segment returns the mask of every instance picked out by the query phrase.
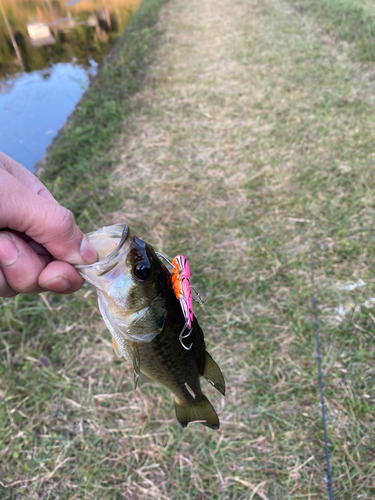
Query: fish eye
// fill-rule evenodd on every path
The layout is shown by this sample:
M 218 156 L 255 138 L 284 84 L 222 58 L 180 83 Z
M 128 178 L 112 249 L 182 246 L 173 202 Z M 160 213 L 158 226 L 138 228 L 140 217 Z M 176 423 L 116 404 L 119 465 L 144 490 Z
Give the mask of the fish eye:
M 135 265 L 133 269 L 133 274 L 136 279 L 140 281 L 146 281 L 151 277 L 152 271 L 150 267 L 143 262 L 140 262 Z

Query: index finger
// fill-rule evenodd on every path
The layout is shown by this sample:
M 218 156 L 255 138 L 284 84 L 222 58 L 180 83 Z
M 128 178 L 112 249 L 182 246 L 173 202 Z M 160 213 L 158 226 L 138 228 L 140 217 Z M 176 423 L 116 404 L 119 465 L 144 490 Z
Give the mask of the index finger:
M 61 206 L 54 200 L 50 200 L 31 191 L 8 172 L 0 169 L 2 193 L 0 197 L 0 227 L 12 229 L 24 233 L 48 250 L 55 259 L 65 261 L 72 264 L 94 263 L 98 258 L 97 252 L 84 236 L 76 224 L 73 214 L 67 209 Z
M 2 168 L 12 175 L 14 177 L 22 184 L 36 194 L 56 203 L 58 203 L 46 187 L 38 178 L 16 161 L 0 151 L 0 168 Z

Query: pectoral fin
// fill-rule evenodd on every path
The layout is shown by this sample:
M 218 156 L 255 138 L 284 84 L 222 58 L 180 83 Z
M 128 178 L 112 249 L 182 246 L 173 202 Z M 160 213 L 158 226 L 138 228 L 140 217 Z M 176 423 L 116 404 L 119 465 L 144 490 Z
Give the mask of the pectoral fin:
M 222 373 L 219 367 L 208 352 L 205 350 L 205 363 L 204 367 L 203 376 L 209 382 L 223 395 L 225 395 L 225 381 Z
M 151 302 L 150 306 L 132 316 L 130 322 L 127 332 L 128 337 L 136 341 L 147 342 L 153 341 L 151 340 L 162 331 L 167 317 L 167 312 L 165 306 L 165 300 L 161 297 L 157 297 Z
M 117 356 L 117 357 L 121 358 L 122 356 L 122 354 L 118 345 L 114 337 L 112 335 L 112 343 L 114 351 Z
M 132 348 L 133 356 L 133 363 L 134 383 L 134 391 L 137 387 L 138 382 L 140 375 L 140 359 L 138 347 L 137 343 L 133 342 L 130 342 Z
M 220 425 L 219 419 L 214 409 L 208 399 L 202 394 L 202 400 L 198 403 L 190 405 L 182 405 L 175 401 L 175 407 L 176 415 L 177 419 L 182 426 L 182 427 L 186 427 L 189 422 L 198 421 L 204 425 L 215 430 L 219 429 Z

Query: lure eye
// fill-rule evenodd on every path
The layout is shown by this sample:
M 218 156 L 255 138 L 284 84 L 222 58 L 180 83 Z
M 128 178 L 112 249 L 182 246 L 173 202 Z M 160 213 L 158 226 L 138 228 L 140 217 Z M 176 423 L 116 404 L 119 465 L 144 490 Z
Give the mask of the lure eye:
M 143 262 L 139 262 L 141 263 L 137 263 L 133 269 L 133 274 L 135 278 L 139 281 L 146 281 L 151 278 L 152 271 L 150 267 Z

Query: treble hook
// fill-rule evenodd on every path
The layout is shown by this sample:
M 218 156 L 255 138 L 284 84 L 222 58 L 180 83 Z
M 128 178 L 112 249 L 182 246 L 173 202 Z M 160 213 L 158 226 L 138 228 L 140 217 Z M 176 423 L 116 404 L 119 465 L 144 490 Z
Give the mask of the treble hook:
M 201 305 L 204 305 L 205 303 L 205 302 L 202 298 L 197 290 L 190 284 L 190 287 L 195 293 L 196 294 L 194 298 L 193 296 L 193 301 L 197 302 Z
M 188 347 L 185 346 L 182 339 L 187 338 L 191 333 L 193 328 L 192 327 L 186 335 L 183 335 L 183 334 L 187 327 L 187 324 L 185 323 L 184 327 L 181 332 L 179 336 L 179 340 L 182 346 L 185 350 L 189 350 L 192 348 L 193 344 L 193 343 Z

